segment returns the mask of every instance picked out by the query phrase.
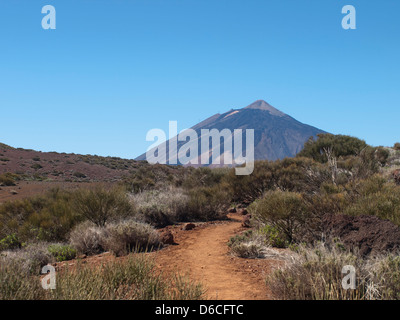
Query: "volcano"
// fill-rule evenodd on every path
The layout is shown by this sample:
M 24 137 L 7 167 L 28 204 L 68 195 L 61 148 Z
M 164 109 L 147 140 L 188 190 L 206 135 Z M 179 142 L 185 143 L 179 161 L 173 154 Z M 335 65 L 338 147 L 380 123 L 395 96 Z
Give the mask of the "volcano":
M 263 100 L 258 100 L 241 109 L 232 109 L 222 114 L 216 114 L 197 124 L 190 128 L 197 132 L 199 140 L 202 136 L 201 129 L 216 129 L 220 131 L 228 128 L 232 132 L 236 129 L 240 129 L 244 132 L 248 129 L 254 129 L 254 160 L 273 160 L 282 159 L 286 157 L 293 157 L 302 150 L 305 142 L 311 137 L 316 137 L 317 134 L 326 132 L 315 127 L 300 122 L 288 115 L 275 108 Z M 175 153 L 187 142 L 178 140 L 176 147 L 169 141 L 152 149 L 164 150 L 168 156 L 170 153 L 170 146 L 172 146 L 171 151 Z M 212 150 L 216 147 L 221 149 L 221 156 L 225 150 L 224 139 L 220 139 L 220 146 L 212 146 Z M 135 159 L 138 160 L 146 160 L 146 152 Z M 169 162 L 170 158 L 167 156 L 166 164 L 176 164 Z M 205 152 L 199 148 L 199 155 Z M 209 153 L 211 155 L 211 148 Z

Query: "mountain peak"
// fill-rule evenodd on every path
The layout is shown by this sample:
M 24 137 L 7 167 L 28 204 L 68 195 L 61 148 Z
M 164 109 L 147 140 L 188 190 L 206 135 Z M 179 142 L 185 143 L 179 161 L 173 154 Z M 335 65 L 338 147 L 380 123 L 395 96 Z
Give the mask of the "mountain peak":
M 254 154 L 255 160 L 273 160 L 282 159 L 286 157 L 294 157 L 299 151 L 303 149 L 304 144 L 311 136 L 315 137 L 320 133 L 326 132 L 319 129 L 302 123 L 278 110 L 263 100 L 258 100 L 244 108 L 236 108 L 220 114 L 218 113 L 211 117 L 191 127 L 196 133 L 198 137 L 194 140 L 197 144 L 196 165 L 193 161 L 193 166 L 215 166 L 211 164 L 215 150 L 224 150 L 223 153 L 228 155 L 233 150 L 229 143 L 225 146 L 225 137 L 222 144 L 221 139 L 215 142 L 219 144 L 210 146 L 208 150 L 202 150 L 204 144 L 200 143 L 203 138 L 208 139 L 202 129 L 210 130 L 214 129 L 221 133 L 226 129 L 231 131 L 233 139 L 235 130 L 240 129 L 246 134 L 248 129 L 252 130 L 254 135 Z M 154 155 L 157 150 L 168 154 L 167 159 L 175 159 L 171 156 L 178 154 L 187 141 L 178 141 L 178 143 L 168 140 L 168 143 L 162 144 L 150 150 Z M 148 160 L 146 152 L 135 160 Z M 209 161 L 202 164 L 202 157 L 209 159 Z M 245 145 L 243 153 L 246 153 L 247 143 L 247 139 Z M 149 161 L 153 161 L 154 157 Z
M 265 101 L 263 100 L 258 100 L 256 101 L 244 108 L 245 109 L 255 109 L 259 110 L 268 111 L 271 115 L 280 116 L 285 116 L 285 113 L 282 112 L 272 106 Z

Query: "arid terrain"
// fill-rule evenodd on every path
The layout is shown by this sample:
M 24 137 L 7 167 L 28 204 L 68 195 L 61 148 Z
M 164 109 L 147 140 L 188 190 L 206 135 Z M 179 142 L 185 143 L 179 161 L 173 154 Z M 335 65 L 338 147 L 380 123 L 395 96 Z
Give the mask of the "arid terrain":
M 187 277 L 191 280 L 202 283 L 206 299 L 225 300 L 269 300 L 274 298 L 265 285 L 265 277 L 284 263 L 282 259 L 285 250 L 276 249 L 276 257 L 269 257 L 261 259 L 243 259 L 230 254 L 227 244 L 230 238 L 246 230 L 241 224 L 242 216 L 238 214 L 229 214 L 228 220 L 200 223 L 192 230 L 184 230 L 185 223 L 165 228 L 159 231 L 168 230 L 173 234 L 175 243 L 148 254 L 154 261 L 158 269 L 164 273 L 176 274 L 177 273 Z M 117 260 L 123 260 L 127 257 L 116 257 L 109 253 L 102 254 L 54 264 L 59 271 L 67 266 L 72 268 L 80 263 L 92 266 L 99 266 Z
M 241 225 L 242 216 L 230 214 L 228 220 L 201 224 L 192 230 L 184 231 L 179 227 L 172 229 L 176 245 L 171 245 L 160 251 L 153 253 L 158 267 L 164 270 L 177 271 L 183 274 L 187 273 L 191 279 L 202 282 L 205 287 L 208 299 L 237 300 L 256 300 L 273 299 L 271 293 L 266 290 L 265 281 L 266 275 L 283 263 L 282 260 L 270 258 L 266 259 L 241 259 L 230 254 L 227 244 L 230 238 L 245 230 Z
M 0 145 L 0 248 L 2 291 L 0 298 L 5 299 L 205 299 L 232 300 L 303 299 L 398 299 L 400 284 L 394 276 L 400 265 L 400 182 L 399 177 L 400 143 L 392 147 L 372 147 L 357 138 L 322 134 L 316 140 L 310 139 L 298 156 L 282 160 L 256 162 L 254 172 L 248 176 L 236 176 L 233 168 L 197 168 L 162 165 L 151 165 L 146 162 L 116 158 L 39 152 Z M 41 268 L 48 264 L 53 265 L 60 275 L 57 290 L 50 295 L 37 287 Z M 348 291 L 341 286 L 343 265 L 357 265 L 360 282 L 358 290 Z M 17 287 L 12 281 L 24 279 Z

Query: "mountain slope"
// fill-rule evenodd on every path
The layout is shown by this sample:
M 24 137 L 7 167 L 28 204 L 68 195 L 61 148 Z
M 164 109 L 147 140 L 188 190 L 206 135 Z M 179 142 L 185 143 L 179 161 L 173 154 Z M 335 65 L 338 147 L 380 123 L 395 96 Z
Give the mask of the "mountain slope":
M 254 129 L 254 152 L 255 160 L 275 160 L 294 156 L 302 149 L 304 144 L 311 136 L 315 136 L 319 133 L 324 133 L 324 131 L 314 127 L 302 123 L 271 106 L 266 102 L 262 100 L 258 100 L 244 108 L 232 110 L 222 114 L 217 114 L 207 119 L 192 127 L 191 129 L 195 130 L 199 138 L 198 146 L 199 146 L 198 154 L 201 154 L 200 146 L 201 132 L 202 129 L 216 129 L 220 131 L 224 129 L 228 129 L 232 131 L 235 129 L 243 129 L 243 135 L 246 129 Z M 169 153 L 169 142 L 164 145 L 160 145 L 158 151 L 166 150 L 167 156 Z M 183 141 L 177 143 L 178 150 L 187 142 Z M 146 160 L 146 154 L 143 154 L 135 160 Z M 220 151 L 222 155 L 224 148 L 223 143 L 221 139 Z M 243 136 L 243 145 L 245 151 L 245 136 Z M 176 152 L 175 147 L 171 151 Z M 153 151 L 158 147 L 154 147 Z

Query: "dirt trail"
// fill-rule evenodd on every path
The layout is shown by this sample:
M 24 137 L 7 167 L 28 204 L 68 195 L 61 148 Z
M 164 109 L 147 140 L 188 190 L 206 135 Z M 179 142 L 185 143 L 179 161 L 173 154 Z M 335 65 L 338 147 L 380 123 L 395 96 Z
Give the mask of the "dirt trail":
M 165 271 L 177 272 L 190 275 L 188 276 L 193 280 L 201 281 L 207 291 L 207 299 L 234 300 L 239 300 L 244 299 L 253 300 L 272 299 L 271 294 L 267 290 L 265 283 L 265 275 L 273 269 L 277 267 L 277 261 L 265 259 L 242 259 L 234 257 L 229 254 L 229 248 L 226 242 L 233 236 L 243 230 L 238 215 L 231 215 L 229 220 L 201 226 L 189 231 L 181 231 L 174 233 L 175 241 L 179 244 L 169 246 L 169 247 L 154 253 L 158 267 Z

